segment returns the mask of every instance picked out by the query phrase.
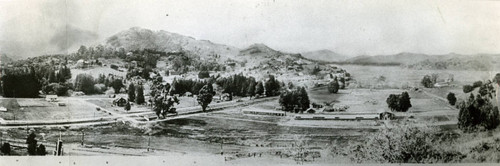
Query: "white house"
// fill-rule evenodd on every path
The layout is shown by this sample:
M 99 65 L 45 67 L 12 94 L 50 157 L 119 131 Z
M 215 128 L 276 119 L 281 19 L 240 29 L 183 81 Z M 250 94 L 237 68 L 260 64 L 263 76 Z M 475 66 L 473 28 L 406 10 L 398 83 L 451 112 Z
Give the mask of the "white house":
M 0 112 L 7 112 L 7 108 L 3 107 L 0 107 Z
M 45 100 L 49 102 L 57 102 L 58 100 L 58 96 L 56 95 L 46 95 L 46 96 Z

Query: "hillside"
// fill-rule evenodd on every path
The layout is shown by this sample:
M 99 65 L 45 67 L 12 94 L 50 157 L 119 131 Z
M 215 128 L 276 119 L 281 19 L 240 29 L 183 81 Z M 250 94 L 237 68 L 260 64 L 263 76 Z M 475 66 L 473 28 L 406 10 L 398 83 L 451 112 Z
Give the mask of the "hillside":
M 201 56 L 202 57 L 210 55 L 217 54 L 221 55 L 221 57 L 226 57 L 234 56 L 238 54 L 239 49 L 235 47 L 219 44 L 217 44 L 207 40 L 198 40 L 192 37 L 182 35 L 161 30 L 162 31 L 152 31 L 152 30 L 135 27 L 118 33 L 110 37 L 106 40 L 106 44 L 113 47 L 118 48 L 122 47 L 127 50 L 150 49 L 155 49 L 155 50 L 168 52 L 184 50 L 190 51 Z
M 430 58 L 431 56 L 425 54 L 405 53 L 398 53 L 400 54 L 390 55 L 381 55 L 371 56 L 363 55 L 348 59 L 345 61 L 346 63 L 357 64 L 364 65 L 362 64 L 371 65 L 378 65 L 376 64 L 385 65 L 399 65 L 410 64 L 416 62 L 422 61 Z
M 413 69 L 441 69 L 464 70 L 468 70 L 485 71 L 494 69 L 494 66 L 498 65 L 500 61 L 500 55 L 476 55 L 472 56 L 468 55 L 450 54 L 446 55 L 437 55 L 431 58 L 411 64 L 408 64 L 407 67 Z
M 314 60 L 329 62 L 339 62 L 344 61 L 349 58 L 348 57 L 337 53 L 330 50 L 324 49 L 325 50 L 321 50 L 306 52 L 302 53 L 302 56 L 309 59 Z

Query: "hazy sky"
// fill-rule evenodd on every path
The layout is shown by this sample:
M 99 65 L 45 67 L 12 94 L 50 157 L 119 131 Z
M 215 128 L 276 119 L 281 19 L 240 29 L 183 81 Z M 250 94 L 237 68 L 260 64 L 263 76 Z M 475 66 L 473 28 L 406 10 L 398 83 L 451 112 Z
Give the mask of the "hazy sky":
M 432 54 L 444 54 L 452 52 L 465 54 L 488 53 L 500 53 L 500 2 L 490 1 L 373 1 L 369 1 L 273 0 L 241 1 L 233 0 L 161 0 L 157 1 L 145 0 L 83 0 L 79 1 L 65 0 L 38 1 L 32 0 L 0 0 L 0 52 L 12 55 L 27 55 L 31 56 L 50 53 L 73 51 L 82 43 L 87 44 L 103 41 L 106 37 L 135 26 L 156 30 L 164 30 L 211 41 L 243 48 L 254 43 L 264 43 L 275 49 L 291 52 L 300 52 L 321 49 L 328 49 L 342 54 L 353 55 L 366 54 L 370 55 L 409 52 Z

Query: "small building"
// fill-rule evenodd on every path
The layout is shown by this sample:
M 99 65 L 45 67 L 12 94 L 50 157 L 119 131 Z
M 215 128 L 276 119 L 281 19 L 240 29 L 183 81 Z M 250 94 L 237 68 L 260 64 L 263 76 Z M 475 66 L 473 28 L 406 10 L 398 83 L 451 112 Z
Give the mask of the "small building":
M 437 82 L 439 83 L 435 83 L 434 86 L 434 87 L 439 88 L 444 87 L 448 87 L 450 85 L 449 82 Z
M 127 101 L 127 100 L 122 97 L 118 98 L 113 101 L 113 104 L 120 107 L 124 107 L 126 105 Z
M 3 107 L 0 107 L 0 112 L 7 112 L 7 108 Z
M 244 109 L 243 112 L 245 114 L 262 115 L 279 116 L 286 116 L 286 113 L 281 111 L 266 110 L 262 109 L 257 109 L 254 108 L 250 109 Z
M 66 106 L 66 103 L 62 102 L 58 102 L 58 106 Z
M 46 96 L 45 100 L 49 102 L 57 102 L 58 100 L 58 96 L 56 95 L 46 95 Z

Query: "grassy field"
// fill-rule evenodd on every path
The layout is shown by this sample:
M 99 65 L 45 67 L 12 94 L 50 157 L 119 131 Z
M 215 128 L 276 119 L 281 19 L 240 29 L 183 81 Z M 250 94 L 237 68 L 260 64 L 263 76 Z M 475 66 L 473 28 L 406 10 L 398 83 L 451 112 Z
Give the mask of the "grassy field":
M 434 73 L 439 74 L 438 80 L 443 80 L 447 79 L 452 74 L 455 81 L 452 83 L 460 87 L 465 84 L 470 84 L 476 81 L 481 80 L 492 79 L 496 73 L 500 73 L 500 69 L 496 69 L 496 71 L 473 71 L 441 70 L 418 70 L 408 69 L 402 68 L 398 66 L 370 66 L 348 65 L 340 65 L 340 67 L 346 69 L 353 77 L 356 81 L 356 86 L 360 86 L 366 88 L 374 87 L 389 88 L 400 88 L 404 86 L 415 86 L 419 88 L 421 79 L 426 75 L 430 75 Z M 385 81 L 378 81 L 379 76 L 383 76 L 386 78 Z
M 65 99 L 60 99 L 60 101 L 66 103 L 66 106 L 57 106 L 57 103 L 50 103 L 42 99 L 22 99 L 2 98 L 0 100 L 0 104 L 9 110 L 6 112 L 0 112 L 0 117 L 6 120 L 62 120 L 79 119 L 86 118 L 103 117 L 108 115 L 101 112 L 96 111 L 94 107 L 88 103 L 74 100 L 69 101 Z

